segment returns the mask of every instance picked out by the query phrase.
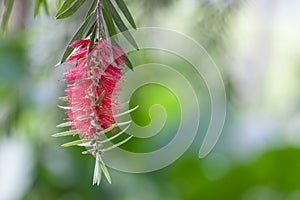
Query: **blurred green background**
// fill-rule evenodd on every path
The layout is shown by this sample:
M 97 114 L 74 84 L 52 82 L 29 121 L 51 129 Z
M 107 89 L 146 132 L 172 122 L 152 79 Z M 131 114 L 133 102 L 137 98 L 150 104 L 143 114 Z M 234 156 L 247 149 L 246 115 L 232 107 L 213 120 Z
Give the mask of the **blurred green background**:
M 0 40 L 0 200 L 40 200 L 70 200 L 108 199 L 115 200 L 182 200 L 218 200 L 222 199 L 261 200 L 300 200 L 300 78 L 300 16 L 299 12 L 300 2 L 296 0 L 277 1 L 261 0 L 246 1 L 228 0 L 127 0 L 128 4 L 139 27 L 154 26 L 176 30 L 197 40 L 209 53 L 218 66 L 226 86 L 228 110 L 225 126 L 220 139 L 213 151 L 203 160 L 198 159 L 198 151 L 210 118 L 208 94 L 204 86 L 201 91 L 202 107 L 199 133 L 192 145 L 184 155 L 173 164 L 158 171 L 142 174 L 129 174 L 110 169 L 113 184 L 110 185 L 103 179 L 100 187 L 91 186 L 94 163 L 94 157 L 81 155 L 82 148 L 64 149 L 60 146 L 66 139 L 51 138 L 51 134 L 60 131 L 54 127 L 66 116 L 55 106 L 59 103 L 57 98 L 63 94 L 64 84 L 61 80 L 65 67 L 54 67 L 59 60 L 69 39 L 79 25 L 83 17 L 79 12 L 71 19 L 56 22 L 54 16 L 56 9 L 55 2 L 49 0 L 50 16 L 41 13 L 33 20 L 33 6 L 31 1 L 16 1 L 9 25 L 9 33 Z M 171 92 L 161 86 L 154 85 L 141 87 L 132 97 L 131 102 L 141 105 L 144 110 L 132 115 L 134 121 L 141 125 L 147 125 L 149 118 L 147 108 L 154 103 L 161 103 L 165 108 L 169 116 L 166 126 L 159 134 L 149 141 L 129 141 L 123 148 L 138 152 L 159 148 L 168 142 L 174 135 L 178 122 L 178 103 Z M 149 51 L 143 51 L 137 54 L 130 55 L 134 63 L 155 61 L 156 57 Z M 168 65 L 176 68 L 181 67 L 191 80 L 195 78 L 189 70 L 188 64 L 166 56 Z M 3 11 L 3 4 L 0 0 L 0 15 Z

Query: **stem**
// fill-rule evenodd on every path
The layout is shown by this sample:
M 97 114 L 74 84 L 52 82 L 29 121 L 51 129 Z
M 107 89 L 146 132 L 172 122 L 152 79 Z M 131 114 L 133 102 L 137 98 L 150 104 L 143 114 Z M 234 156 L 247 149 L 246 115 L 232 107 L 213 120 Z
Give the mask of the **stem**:
M 98 35 L 98 40 L 100 45 L 100 37 L 103 37 L 106 41 L 108 43 L 109 49 L 109 53 L 110 63 L 113 63 L 113 54 L 112 47 L 108 30 L 106 23 L 104 19 L 103 12 L 102 10 L 103 4 L 102 0 L 98 0 L 97 9 L 97 14 L 98 30 L 99 30 Z M 100 49 L 99 47 L 99 51 L 100 53 Z
M 101 37 L 102 37 L 101 28 L 102 30 L 101 20 L 102 4 L 102 0 L 98 0 L 97 5 L 97 17 L 98 33 L 98 38 L 99 42 Z

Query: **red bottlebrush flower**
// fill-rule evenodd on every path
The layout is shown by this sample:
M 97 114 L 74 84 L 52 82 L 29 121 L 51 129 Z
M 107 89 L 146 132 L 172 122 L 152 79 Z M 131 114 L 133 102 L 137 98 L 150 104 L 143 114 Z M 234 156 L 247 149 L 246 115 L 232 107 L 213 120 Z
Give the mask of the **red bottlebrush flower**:
M 121 78 L 123 74 L 120 67 L 124 65 L 122 58 L 124 56 L 124 52 L 119 47 L 115 46 L 111 47 L 101 38 L 99 43 L 95 43 L 89 53 L 89 39 L 76 41 L 69 45 L 76 50 L 69 56 L 66 63 L 72 66 L 64 73 L 64 77 L 67 83 L 67 87 L 65 90 L 68 100 L 68 109 L 66 113 L 68 116 L 67 120 L 71 123 L 71 129 L 76 130 L 76 132 L 85 138 L 88 138 L 99 130 L 109 128 L 114 122 L 112 110 L 119 103 L 112 99 L 112 95 L 115 90 L 118 90 L 117 83 Z

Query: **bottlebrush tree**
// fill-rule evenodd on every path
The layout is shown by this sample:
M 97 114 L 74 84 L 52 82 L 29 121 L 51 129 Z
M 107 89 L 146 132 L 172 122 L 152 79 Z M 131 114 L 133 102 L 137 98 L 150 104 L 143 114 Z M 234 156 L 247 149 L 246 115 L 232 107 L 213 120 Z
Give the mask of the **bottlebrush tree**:
M 87 148 L 82 154 L 92 154 L 95 158 L 95 164 L 93 180 L 93 184 L 100 184 L 102 171 L 110 184 L 111 180 L 108 171 L 102 158 L 104 153 L 128 141 L 132 137 L 128 137 L 119 143 L 108 146 L 108 143 L 122 134 L 129 128 L 131 121 L 117 123 L 113 114 L 117 111 L 121 112 L 116 116 L 121 116 L 129 113 L 138 107 L 121 113 L 122 103 L 113 99 L 112 95 L 114 91 L 118 91 L 117 83 L 123 76 L 122 68 L 126 67 L 133 68 L 126 54 L 111 37 L 119 32 L 137 49 L 139 49 L 132 35 L 128 32 L 128 28 L 122 19 L 121 14 L 128 21 L 132 28 L 136 29 L 136 25 L 132 16 L 124 0 L 94 0 L 90 1 L 82 0 L 66 0 L 63 2 L 57 0 L 57 4 L 59 8 L 56 14 L 56 19 L 60 20 L 70 17 L 75 13 L 86 3 L 90 3 L 87 10 L 81 25 L 70 41 L 62 57 L 60 64 L 69 66 L 64 75 L 64 80 L 66 83 L 65 96 L 59 98 L 66 104 L 58 106 L 64 109 L 67 116 L 64 122 L 58 125 L 57 128 L 69 127 L 68 131 L 60 132 L 53 135 L 54 137 L 71 136 L 81 136 L 77 140 L 66 143 L 62 145 L 63 147 L 78 146 L 83 146 Z M 4 33 L 7 29 L 9 17 L 15 0 L 4 0 L 4 4 L 5 8 L 1 24 L 1 29 Z M 47 0 L 35 0 L 35 6 L 34 15 L 38 14 L 42 6 L 48 15 L 49 14 Z M 118 129 L 121 126 L 126 126 L 123 130 Z

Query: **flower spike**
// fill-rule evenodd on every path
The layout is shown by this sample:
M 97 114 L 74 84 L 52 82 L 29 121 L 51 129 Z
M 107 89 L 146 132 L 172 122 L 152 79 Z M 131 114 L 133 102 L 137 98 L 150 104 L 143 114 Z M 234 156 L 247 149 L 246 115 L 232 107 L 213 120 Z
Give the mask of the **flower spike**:
M 130 136 L 116 144 L 111 142 L 126 132 L 130 126 L 132 121 L 116 122 L 115 119 L 128 114 L 136 110 L 138 106 L 114 115 L 112 115 L 127 106 L 129 102 L 122 103 L 112 98 L 114 92 L 119 90 L 117 83 L 122 80 L 123 72 L 120 70 L 125 63 L 122 59 L 124 55 L 123 51 L 118 47 L 114 46 L 110 47 L 102 37 L 92 47 L 91 51 L 88 51 L 90 39 L 74 41 L 70 46 L 74 48 L 73 52 L 68 58 L 66 62 L 70 68 L 67 69 L 64 75 L 67 86 L 65 90 L 66 94 L 62 99 L 68 103 L 64 106 L 59 105 L 58 107 L 64 109 L 67 116 L 66 121 L 56 127 L 70 127 L 71 130 L 52 135 L 55 137 L 80 135 L 81 139 L 69 142 L 62 145 L 63 147 L 78 146 L 85 147 L 88 149 L 81 154 L 90 154 L 96 157 L 95 164 L 93 181 L 93 185 L 100 185 L 102 171 L 110 184 L 111 180 L 108 171 L 102 159 L 104 153 L 122 145 L 134 136 Z M 110 61 L 112 52 L 108 49 L 113 49 L 113 62 Z M 125 125 L 125 128 L 120 131 L 117 128 Z M 108 133 L 114 134 L 108 138 L 106 135 Z

